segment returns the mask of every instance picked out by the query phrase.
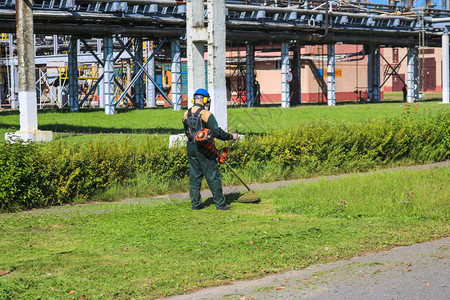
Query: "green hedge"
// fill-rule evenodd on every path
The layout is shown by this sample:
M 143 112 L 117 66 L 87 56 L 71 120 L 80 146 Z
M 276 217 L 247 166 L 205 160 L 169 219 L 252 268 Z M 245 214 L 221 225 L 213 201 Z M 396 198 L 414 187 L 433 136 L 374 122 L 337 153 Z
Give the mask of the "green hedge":
M 344 171 L 357 171 L 389 164 L 405 159 L 419 163 L 446 160 L 450 155 L 450 112 L 440 114 L 433 118 L 421 116 L 394 120 L 372 121 L 362 124 L 354 124 L 322 121 L 313 123 L 288 130 L 275 131 L 263 136 L 252 136 L 239 145 L 238 149 L 234 149 L 231 155 L 240 158 L 232 160 L 236 167 L 244 168 L 253 163 L 265 163 L 272 161 L 286 168 L 299 167 L 310 172 L 331 171 L 335 170 Z
M 436 116 L 408 116 L 400 120 L 369 121 L 363 124 L 352 124 L 324 121 L 311 123 L 287 130 L 275 131 L 264 135 L 248 136 L 243 142 L 237 143 L 231 152 L 229 161 L 237 170 L 244 173 L 250 170 L 268 170 L 267 165 L 276 166 L 283 170 L 281 175 L 268 178 L 279 179 L 300 176 L 297 174 L 309 174 L 363 171 L 368 169 L 406 162 L 424 163 L 450 159 L 450 112 L 444 112 Z M 104 136 L 93 142 L 72 144 L 61 142 L 28 145 L 3 143 L 0 147 L 0 211 L 9 211 L 69 203 L 87 201 L 113 184 L 125 184 L 134 178 L 144 175 L 162 182 L 187 179 L 189 171 L 184 147 L 169 149 L 164 138 L 149 136 L 144 143 L 138 143 L 130 139 L 123 141 L 111 141 Z M 267 174 L 254 172 L 250 175 L 254 181 L 262 180 Z

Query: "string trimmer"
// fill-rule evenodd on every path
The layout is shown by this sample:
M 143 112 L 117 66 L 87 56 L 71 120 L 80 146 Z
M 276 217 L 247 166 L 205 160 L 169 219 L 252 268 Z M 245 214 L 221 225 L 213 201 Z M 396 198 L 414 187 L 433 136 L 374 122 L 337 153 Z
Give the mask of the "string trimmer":
M 261 200 L 259 196 L 252 190 L 250 188 L 240 177 L 228 163 L 227 160 L 228 153 L 235 143 L 234 139 L 231 146 L 223 148 L 219 150 L 215 147 L 214 139 L 210 139 L 212 141 L 203 145 L 212 151 L 212 152 L 216 154 L 219 159 L 219 162 L 226 165 L 227 167 L 233 174 L 245 187 L 248 191 L 242 194 L 237 200 L 238 202 L 243 203 L 259 203 Z M 207 128 L 198 132 L 196 136 L 202 136 L 197 138 L 201 140 L 203 136 L 207 136 L 209 133 Z M 234 133 L 238 133 L 235 130 Z

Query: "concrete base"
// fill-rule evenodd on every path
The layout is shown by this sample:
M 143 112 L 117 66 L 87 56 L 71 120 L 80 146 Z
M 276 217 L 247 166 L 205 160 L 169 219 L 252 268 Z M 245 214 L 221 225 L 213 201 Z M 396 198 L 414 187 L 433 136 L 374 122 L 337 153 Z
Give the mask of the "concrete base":
M 47 142 L 52 140 L 53 136 L 52 132 L 50 131 L 45 131 L 35 130 L 33 131 L 21 131 L 5 133 L 5 141 L 7 141 L 13 143 L 21 141 L 28 143 L 29 142 Z
M 187 136 L 184 134 L 179 134 L 177 135 L 170 135 L 169 140 L 169 148 L 177 147 L 186 146 L 187 140 Z

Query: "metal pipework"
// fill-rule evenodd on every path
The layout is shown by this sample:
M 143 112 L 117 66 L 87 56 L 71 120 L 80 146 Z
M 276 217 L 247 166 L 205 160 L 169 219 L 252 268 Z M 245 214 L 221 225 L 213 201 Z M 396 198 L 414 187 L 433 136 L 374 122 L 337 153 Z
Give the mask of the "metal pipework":
M 319 38 L 324 38 L 328 35 L 329 23 L 329 0 L 326 0 L 325 11 L 325 31 L 323 35 L 316 36 Z
M 323 13 L 322 11 L 306 9 L 301 9 L 289 7 L 289 8 L 278 7 L 258 6 L 251 6 L 231 4 L 226 4 L 226 8 L 230 11 L 246 11 L 253 12 L 263 10 L 269 13 L 288 13 L 295 12 L 300 15 L 315 15 L 319 13 Z M 353 18 L 357 18 L 361 19 L 370 17 L 376 20 L 387 20 L 398 19 L 402 21 L 407 21 L 411 22 L 417 19 L 413 17 L 409 17 L 394 15 L 396 16 L 382 15 L 377 15 L 357 13 L 335 12 L 330 12 L 329 15 L 331 17 L 338 17 L 345 16 Z
M 123 2 L 127 2 L 127 4 L 136 5 L 157 4 L 167 6 L 175 6 L 180 5 L 180 1 L 174 0 L 129 0 L 125 1 L 121 1 Z M 88 0 L 77 0 L 76 3 L 79 4 L 92 4 L 92 2 L 107 3 L 119 2 L 116 0 L 94 0 L 96 1 Z
M 353 44 L 384 45 L 403 46 L 418 45 L 418 38 L 414 36 L 402 39 L 396 38 L 382 37 L 364 36 L 336 35 L 330 32 L 325 39 L 318 38 L 312 34 L 304 33 L 291 33 L 281 32 L 267 33 L 255 31 L 233 31 L 227 33 L 227 40 L 243 40 L 255 42 L 281 42 L 289 40 L 296 40 L 301 43 L 311 45 L 329 43 L 336 43 L 340 42 L 344 43 Z M 429 40 L 427 45 L 437 47 L 441 45 L 440 40 L 435 41 Z

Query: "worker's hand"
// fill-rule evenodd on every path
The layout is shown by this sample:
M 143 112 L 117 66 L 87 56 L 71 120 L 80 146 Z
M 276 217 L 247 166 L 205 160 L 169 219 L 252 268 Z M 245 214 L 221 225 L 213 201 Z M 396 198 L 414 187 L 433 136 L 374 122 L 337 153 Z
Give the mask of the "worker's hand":
M 239 131 L 235 130 L 233 132 L 233 140 L 236 140 L 238 137 L 238 132 Z

